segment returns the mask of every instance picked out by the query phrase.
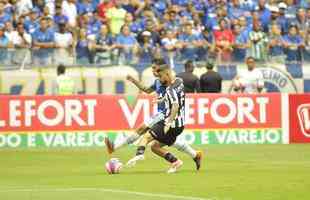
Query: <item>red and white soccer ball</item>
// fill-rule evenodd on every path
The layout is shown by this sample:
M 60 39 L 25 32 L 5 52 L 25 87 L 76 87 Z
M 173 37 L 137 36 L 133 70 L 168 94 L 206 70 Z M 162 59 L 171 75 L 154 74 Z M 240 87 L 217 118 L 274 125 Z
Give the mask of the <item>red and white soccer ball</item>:
M 123 165 L 119 160 L 118 158 L 111 158 L 110 160 L 106 162 L 105 166 L 106 170 L 109 174 L 116 174 L 120 173 L 121 170 Z

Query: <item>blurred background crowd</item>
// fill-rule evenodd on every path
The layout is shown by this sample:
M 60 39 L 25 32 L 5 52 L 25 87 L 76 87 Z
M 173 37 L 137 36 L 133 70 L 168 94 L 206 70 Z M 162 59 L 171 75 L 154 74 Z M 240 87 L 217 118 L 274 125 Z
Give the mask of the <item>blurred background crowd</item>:
M 0 0 L 0 64 L 5 65 L 27 65 L 40 66 L 61 64 L 72 65 L 110 65 L 129 64 L 139 68 L 147 66 L 156 58 L 163 57 L 174 69 L 188 60 L 196 62 L 204 62 L 211 59 L 218 63 L 243 62 L 246 57 L 251 56 L 259 63 L 300 63 L 310 60 L 310 0 Z

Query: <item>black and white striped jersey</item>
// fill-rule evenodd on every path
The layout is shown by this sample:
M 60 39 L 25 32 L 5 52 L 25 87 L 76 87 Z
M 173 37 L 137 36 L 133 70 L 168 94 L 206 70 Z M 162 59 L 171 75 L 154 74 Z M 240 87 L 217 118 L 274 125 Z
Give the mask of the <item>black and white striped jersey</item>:
M 165 117 L 165 121 L 167 121 L 171 113 L 172 106 L 174 103 L 178 104 L 178 112 L 174 120 L 171 125 L 172 128 L 185 126 L 185 93 L 184 89 L 183 80 L 179 78 L 176 78 L 174 83 L 166 88 L 165 102 L 166 110 Z

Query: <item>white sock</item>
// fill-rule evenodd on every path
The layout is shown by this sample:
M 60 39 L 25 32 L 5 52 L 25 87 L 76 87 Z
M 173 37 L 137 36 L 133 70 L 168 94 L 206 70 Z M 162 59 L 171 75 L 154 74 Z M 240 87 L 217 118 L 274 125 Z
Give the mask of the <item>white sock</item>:
M 132 133 L 132 134 L 127 135 L 123 137 L 117 138 L 114 143 L 114 148 L 115 150 L 125 145 L 131 144 L 137 140 L 137 139 L 141 136 L 136 133 Z
M 195 158 L 197 154 L 195 150 L 187 143 L 183 140 L 178 140 L 173 144 L 173 148 L 174 147 L 181 152 L 183 152 L 187 154 L 193 158 Z

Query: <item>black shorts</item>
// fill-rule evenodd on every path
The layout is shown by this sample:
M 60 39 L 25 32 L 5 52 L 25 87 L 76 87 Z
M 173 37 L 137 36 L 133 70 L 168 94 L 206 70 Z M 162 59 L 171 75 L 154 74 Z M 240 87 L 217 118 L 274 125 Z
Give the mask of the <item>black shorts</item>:
M 170 146 L 175 143 L 177 136 L 181 134 L 183 132 L 184 128 L 185 127 L 182 127 L 170 128 L 168 132 L 165 135 L 164 130 L 165 125 L 164 121 L 161 121 L 152 126 L 150 132 L 154 139 L 166 145 Z

